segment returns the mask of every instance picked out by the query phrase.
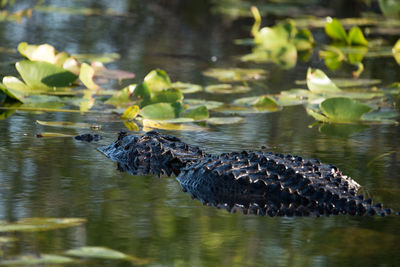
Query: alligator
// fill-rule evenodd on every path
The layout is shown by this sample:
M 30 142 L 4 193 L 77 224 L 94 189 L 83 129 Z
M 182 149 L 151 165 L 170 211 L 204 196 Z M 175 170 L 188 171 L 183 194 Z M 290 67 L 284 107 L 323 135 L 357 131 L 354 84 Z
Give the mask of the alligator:
M 357 182 L 345 175 L 334 166 L 330 164 L 324 164 L 316 159 L 305 159 L 299 156 L 287 155 L 261 151 L 248 151 L 225 153 L 215 155 L 206 153 L 198 147 L 182 142 L 179 138 L 168 135 L 163 135 L 155 131 L 150 131 L 141 136 L 134 135 L 121 132 L 114 143 L 99 148 L 106 156 L 118 163 L 118 169 L 133 175 L 176 175 L 183 191 L 207 205 L 212 205 L 233 212 L 240 210 L 245 213 L 274 216 L 313 216 L 346 214 L 354 216 L 371 215 L 385 216 L 393 213 L 392 209 L 383 207 L 380 203 L 374 204 L 370 198 L 366 199 L 362 194 L 356 194 L 361 187 Z

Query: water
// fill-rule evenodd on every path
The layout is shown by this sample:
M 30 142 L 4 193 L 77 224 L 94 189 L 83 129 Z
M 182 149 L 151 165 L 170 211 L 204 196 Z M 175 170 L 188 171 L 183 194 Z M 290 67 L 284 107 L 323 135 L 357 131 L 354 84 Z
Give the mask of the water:
M 358 217 L 340 216 L 325 218 L 274 218 L 235 214 L 205 206 L 183 193 L 174 177 L 133 176 L 117 171 L 115 163 L 109 160 L 96 150 L 98 146 L 112 142 L 123 125 L 112 117 L 63 113 L 30 113 L 20 111 L 0 123 L 0 219 L 10 221 L 28 217 L 82 217 L 88 220 L 86 224 L 68 229 L 38 233 L 1 234 L 16 237 L 17 241 L 0 246 L 4 257 L 33 253 L 60 253 L 67 249 L 80 246 L 105 246 L 142 258 L 151 259 L 150 266 L 353 266 L 357 264 L 368 266 L 395 266 L 400 264 L 400 222 L 398 217 Z M 258 65 L 238 63 L 232 57 L 247 52 L 249 48 L 232 45 L 233 39 L 247 37 L 251 22 L 230 24 L 220 17 L 211 15 L 203 9 L 187 14 L 163 7 L 153 2 L 118 1 L 111 4 L 105 1 L 68 2 L 72 5 L 111 7 L 118 11 L 131 11 L 127 17 L 67 15 L 35 12 L 32 18 L 19 24 L 3 22 L 0 26 L 2 46 L 15 48 L 21 40 L 30 43 L 50 43 L 58 49 L 74 53 L 100 53 L 119 52 L 123 58 L 107 66 L 135 72 L 139 80 L 153 68 L 165 69 L 173 80 L 206 84 L 213 80 L 201 76 L 201 71 L 214 66 L 230 67 L 234 66 L 253 67 Z M 336 135 L 309 125 L 315 123 L 301 105 L 275 113 L 247 115 L 243 124 L 223 126 L 211 126 L 208 132 L 169 132 L 192 144 L 198 145 L 211 153 L 215 153 L 247 149 L 257 150 L 264 145 L 268 150 L 321 159 L 324 163 L 332 163 L 363 185 L 364 192 L 385 205 L 400 211 L 399 127 L 390 125 L 376 125 L 363 128 L 346 135 Z M 56 121 L 92 122 L 101 124 L 104 139 L 97 143 L 82 143 L 69 138 L 36 139 L 36 133 L 49 130 L 72 134 L 81 134 L 84 130 L 46 128 L 36 124 L 35 120 Z M 323 68 L 323 63 L 315 56 L 310 63 L 299 63 L 295 69 L 286 72 L 273 65 L 260 65 L 270 71 L 270 77 L 263 85 L 265 92 L 277 92 L 295 87 L 294 80 L 304 80 L 308 65 Z M 400 69 L 392 59 L 366 59 L 363 77 L 383 79 L 386 84 L 396 81 Z M 87 266 L 122 266 L 130 263 L 110 261 L 90 261 Z M 190 96 L 230 102 L 233 97 L 198 94 Z M 349 77 L 349 72 L 345 70 L 327 73 L 337 77 Z M 0 60 L 7 61 L 17 59 L 18 55 L 0 54 Z M 13 74 L 14 68 L 8 64 L 1 69 L 3 75 Z M 111 88 L 122 88 L 123 84 L 114 83 Z M 256 95 L 263 91 L 258 88 L 249 95 Z M 49 1 L 50 4 L 59 4 L 65 1 Z M 212 62 L 213 55 L 218 58 L 217 62 Z

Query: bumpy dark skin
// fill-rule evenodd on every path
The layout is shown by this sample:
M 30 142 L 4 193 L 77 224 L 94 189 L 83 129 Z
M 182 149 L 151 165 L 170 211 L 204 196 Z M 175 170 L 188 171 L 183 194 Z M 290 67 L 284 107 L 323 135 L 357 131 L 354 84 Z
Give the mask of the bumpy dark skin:
M 120 133 L 117 140 L 112 144 L 99 148 L 99 150 L 112 160 L 117 162 L 119 170 L 130 173 L 132 175 L 141 175 L 154 174 L 159 176 L 164 174 L 170 176 L 171 174 L 178 175 L 183 167 L 199 158 L 208 157 L 202 150 L 197 147 L 182 142 L 176 137 L 168 135 L 162 135 L 155 131 L 151 131 L 142 136 L 128 135 L 124 132 Z
M 120 133 L 117 141 L 110 145 L 98 149 L 113 160 L 118 162 L 119 169 L 133 175 L 144 174 L 168 175 L 175 174 L 185 192 L 207 204 L 225 208 L 229 211 L 241 210 L 245 213 L 274 216 L 313 216 L 346 214 L 353 215 L 379 215 L 384 216 L 392 213 L 392 209 L 383 209 L 381 204 L 372 205 L 372 199 L 366 199 L 361 195 L 356 194 L 360 186 L 355 181 L 341 173 L 335 166 L 324 164 L 315 159 L 306 159 L 296 156 L 276 154 L 269 152 L 255 152 L 249 151 L 226 153 L 215 155 L 207 154 L 197 147 L 186 144 L 176 137 L 160 134 L 152 130 L 141 137 Z

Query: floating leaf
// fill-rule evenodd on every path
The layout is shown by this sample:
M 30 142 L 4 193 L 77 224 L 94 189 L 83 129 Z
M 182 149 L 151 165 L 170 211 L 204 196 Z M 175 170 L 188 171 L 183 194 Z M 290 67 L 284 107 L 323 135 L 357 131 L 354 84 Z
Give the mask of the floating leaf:
M 330 122 L 329 118 L 327 118 L 324 114 L 320 113 L 320 110 L 318 110 L 310 108 L 306 108 L 306 110 L 307 114 L 311 116 L 316 120 L 322 122 Z
M 183 94 L 187 94 L 199 92 L 203 91 L 203 87 L 199 85 L 190 83 L 176 82 L 172 83 L 171 82 L 171 87 L 177 89 L 179 89 Z
M 400 65 L 400 38 L 395 44 L 392 49 L 392 52 L 395 59 L 398 64 Z
M 260 69 L 255 69 L 233 68 L 210 68 L 203 72 L 204 75 L 215 78 L 222 82 L 230 82 L 243 81 L 254 80 L 265 79 L 267 74 L 266 70 Z
M 62 68 L 47 62 L 35 61 L 27 61 L 21 61 L 16 63 L 16 68 L 24 81 L 31 89 L 36 90 L 52 90 L 56 87 L 66 87 L 68 86 L 77 79 L 76 75 Z
M 251 90 L 252 89 L 246 86 L 233 86 L 230 84 L 217 84 L 215 85 L 210 85 L 205 88 L 205 91 L 209 93 L 224 94 L 228 94 L 243 93 L 247 92 Z
M 363 79 L 345 78 L 338 78 L 334 79 L 330 79 L 336 86 L 340 88 L 355 87 L 367 87 L 380 84 L 382 81 L 378 79 Z M 300 80 L 298 80 L 294 82 L 297 85 L 306 85 L 307 81 L 305 80 L 298 81 Z
M 183 131 L 204 131 L 204 129 L 200 127 L 191 125 L 175 123 L 171 123 L 163 121 L 159 121 L 147 119 L 142 120 L 143 126 L 143 131 L 148 131 L 152 129 L 174 130 Z
M 136 265 L 148 264 L 151 261 L 148 259 L 144 259 L 135 257 L 106 247 L 90 246 L 85 246 L 76 248 L 65 251 L 65 254 L 69 256 L 87 258 L 101 259 L 114 260 L 125 260 L 130 261 Z
M 120 54 L 116 53 L 95 54 L 93 54 L 89 53 L 87 54 L 73 54 L 71 55 L 77 59 L 77 60 L 82 61 L 95 62 L 93 61 L 104 63 L 109 63 L 114 61 L 120 59 Z
M 320 105 L 321 110 L 328 119 L 333 122 L 344 123 L 348 123 L 361 121 L 361 117 L 366 113 L 367 113 L 373 109 L 366 105 L 354 100 L 348 98 L 340 97 L 333 98 L 329 98 L 323 101 Z
M 16 265 L 48 265 L 46 264 L 53 265 L 64 264 L 73 263 L 75 260 L 71 258 L 63 256 L 48 254 L 36 254 L 34 255 L 25 255 L 21 256 L 11 259 L 5 259 L 0 261 L 0 265 L 5 265 L 9 266 Z
M 191 118 L 198 121 L 200 120 L 204 120 L 208 118 L 209 118 L 209 114 L 208 110 L 206 106 L 199 106 L 199 107 L 189 110 L 183 115 L 184 117 Z
M 48 44 L 34 45 L 29 45 L 29 44 L 25 42 L 21 42 L 18 46 L 18 50 L 21 54 L 27 58 L 32 61 L 44 61 L 58 66 L 62 66 L 64 62 L 68 57 L 68 54 L 64 52 L 58 53 L 56 51 L 54 47 Z
M 130 104 L 131 100 L 130 98 L 134 91 L 136 87 L 136 84 L 132 84 L 114 93 L 111 98 L 109 98 L 106 102 L 105 100 L 105 104 L 109 104 L 118 107 L 123 107 Z
M 266 95 L 261 95 L 263 96 L 247 97 L 236 99 L 233 103 L 234 105 L 249 106 L 253 106 L 259 109 L 267 110 L 271 111 L 275 111 L 279 110 L 279 108 L 278 104 L 275 100 L 275 99 L 270 96 Z
M 242 117 L 214 117 L 207 119 L 207 123 L 214 125 L 218 125 L 233 124 L 240 123 L 244 121 L 244 118 Z
M 341 23 L 335 18 L 328 18 L 328 22 L 325 26 L 325 31 L 328 36 L 335 40 L 345 43 L 347 43 L 347 34 Z
M 31 88 L 28 86 L 23 82 L 17 78 L 12 76 L 6 76 L 4 77 L 3 78 L 3 84 L 8 88 L 14 90 L 18 92 L 22 95 L 27 95 L 31 92 L 32 92 Z
M 179 102 L 183 100 L 183 95 L 179 89 L 167 89 L 159 91 L 153 93 L 151 97 L 150 103 L 152 103 L 152 104 L 164 102 L 165 103 L 172 103 Z
M 86 219 L 80 218 L 23 218 L 16 222 L 10 223 L 0 222 L 0 232 L 12 232 L 16 231 L 29 232 L 45 231 L 76 226 L 82 224 L 86 222 Z
M 171 82 L 169 77 L 165 71 L 157 69 L 158 70 L 154 70 L 149 73 L 148 73 L 144 79 L 144 81 L 148 87 L 149 87 L 152 92 L 160 91 L 164 89 L 167 89 L 171 87 Z
M 7 87 L 0 83 L 0 97 L 2 94 L 11 99 L 19 102 L 22 103 L 24 102 L 23 97 L 23 96 L 19 91 L 7 88 Z M 2 102 L 1 100 L 0 103 Z
M 314 93 L 334 93 L 341 92 L 341 91 L 328 77 L 325 73 L 318 69 L 314 70 L 310 69 L 309 67 L 307 74 L 307 83 L 308 89 Z
M 133 120 L 139 113 L 140 107 L 136 105 L 131 105 L 133 106 L 128 107 L 124 112 L 121 117 L 122 119 L 129 120 Z
M 74 135 L 65 134 L 61 133 L 49 132 L 43 132 L 36 135 L 37 138 L 55 138 L 53 137 L 58 138 L 72 138 L 76 136 Z
M 93 80 L 94 76 L 94 69 L 89 65 L 85 63 L 84 62 L 81 66 L 79 77 L 82 82 L 88 89 L 92 90 L 96 90 L 100 89 L 100 86 L 96 84 Z
M 150 103 L 151 97 L 151 91 L 147 83 L 143 82 L 142 83 L 137 85 L 134 90 L 134 93 L 137 97 L 142 99 L 142 103 L 141 106 L 148 105 L 146 104 Z
M 360 28 L 358 27 L 353 27 L 349 32 L 348 37 L 348 41 L 351 45 L 355 45 L 368 46 L 368 42 L 365 38 Z
M 148 105 L 142 108 L 139 113 L 143 118 L 150 119 L 169 119 L 174 118 L 179 116 L 176 115 L 180 113 L 180 106 L 178 107 L 174 102 L 173 104 L 169 103 L 158 103 L 154 104 Z
M 215 101 L 210 101 L 202 99 L 184 99 L 183 102 L 188 105 L 191 107 L 189 108 L 195 108 L 201 106 L 206 106 L 208 110 L 211 110 L 219 107 L 225 104 L 223 102 Z
M 307 29 L 303 29 L 298 31 L 294 39 L 294 43 L 296 47 L 297 50 L 300 51 L 309 50 L 313 48 L 315 42 L 311 32 Z
M 100 129 L 100 125 L 96 125 L 88 123 L 75 122 L 61 121 L 46 121 L 36 120 L 36 124 L 37 123 L 44 126 L 57 127 L 67 128 L 80 129 Z

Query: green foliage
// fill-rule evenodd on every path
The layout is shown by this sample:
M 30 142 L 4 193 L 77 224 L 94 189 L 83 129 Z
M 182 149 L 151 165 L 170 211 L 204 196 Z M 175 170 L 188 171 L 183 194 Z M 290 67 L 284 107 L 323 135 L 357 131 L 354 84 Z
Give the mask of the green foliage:
M 368 42 L 365 38 L 360 28 L 356 26 L 350 29 L 349 33 L 347 33 L 341 23 L 335 18 L 331 19 L 330 17 L 328 21 L 328 22 L 325 26 L 325 31 L 327 35 L 337 42 L 351 46 L 354 45 L 364 46 L 368 46 Z

